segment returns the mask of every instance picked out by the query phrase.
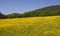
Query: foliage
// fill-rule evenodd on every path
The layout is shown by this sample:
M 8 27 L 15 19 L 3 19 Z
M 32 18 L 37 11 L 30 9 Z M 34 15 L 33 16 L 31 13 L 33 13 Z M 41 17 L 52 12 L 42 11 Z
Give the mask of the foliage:
M 5 18 L 19 18 L 28 17 L 32 17 L 45 16 L 53 16 L 60 15 L 60 5 L 53 5 L 55 6 L 50 6 L 39 9 L 31 11 L 25 12 L 21 14 L 17 13 L 13 13 L 6 15 L 4 15 L 0 13 L 0 18 L 4 17 Z
M 8 19 L 9 18 L 16 18 L 19 17 L 17 18 L 21 17 L 21 14 L 17 13 L 14 13 L 6 15 Z
M 2 19 L 6 18 L 6 16 L 0 12 L 0 19 Z

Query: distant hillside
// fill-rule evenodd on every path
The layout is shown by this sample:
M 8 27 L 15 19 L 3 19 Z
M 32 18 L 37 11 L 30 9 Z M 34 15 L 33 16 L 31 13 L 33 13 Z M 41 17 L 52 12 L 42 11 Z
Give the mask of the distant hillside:
M 34 16 L 51 16 L 60 15 L 60 5 L 53 5 L 55 6 L 50 6 L 43 8 L 32 11 L 28 12 L 26 12 L 29 16 L 31 12 L 33 15 Z
M 1 17 L 0 18 L 22 18 L 22 17 L 38 17 L 38 16 L 57 16 L 60 15 L 60 5 L 48 6 L 48 7 L 40 8 L 41 9 L 33 10 L 33 11 L 28 11 L 28 12 L 25 12 L 21 14 L 20 13 L 11 13 L 11 14 L 5 15 L 3 16 L 3 14 L 1 12 L 0 15 Z M 3 17 L 2 16 L 3 16 Z

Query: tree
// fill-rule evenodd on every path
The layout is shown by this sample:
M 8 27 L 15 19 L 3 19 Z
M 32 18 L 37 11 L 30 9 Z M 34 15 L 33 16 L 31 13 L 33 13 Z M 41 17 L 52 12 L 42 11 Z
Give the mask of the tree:
M 1 19 L 5 18 L 4 13 L 3 15 L 0 11 L 0 19 Z
M 21 14 L 17 13 L 14 13 L 6 15 L 8 19 L 9 18 L 20 18 L 21 16 Z

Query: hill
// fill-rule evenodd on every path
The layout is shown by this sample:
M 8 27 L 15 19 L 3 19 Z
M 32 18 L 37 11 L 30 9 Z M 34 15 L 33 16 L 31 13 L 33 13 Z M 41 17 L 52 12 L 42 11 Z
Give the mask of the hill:
M 42 8 L 35 10 L 22 13 L 23 14 L 17 13 L 13 13 L 5 15 L 1 13 L 0 14 L 0 19 L 5 18 L 19 18 L 30 17 L 34 17 L 43 16 L 41 17 L 46 16 L 55 16 L 60 15 L 60 5 L 53 5 L 55 6 L 50 6 Z
M 39 9 L 28 12 L 23 13 L 29 16 L 53 16 L 60 15 L 60 5 L 52 5 L 54 6 L 50 6 Z
M 60 36 L 60 16 L 51 16 L 49 17 L 36 17 L 26 18 L 22 18 L 8 19 L 0 19 L 0 36 Z

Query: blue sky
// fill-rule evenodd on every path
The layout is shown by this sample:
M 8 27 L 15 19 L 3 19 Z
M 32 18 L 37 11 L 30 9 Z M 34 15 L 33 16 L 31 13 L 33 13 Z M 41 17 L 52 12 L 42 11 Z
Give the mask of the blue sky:
M 48 6 L 55 5 L 60 5 L 60 0 L 0 0 L 0 12 L 5 13 L 3 14 L 15 13 L 13 12 L 18 13 L 23 13 L 24 12 L 33 10 L 41 8 Z

